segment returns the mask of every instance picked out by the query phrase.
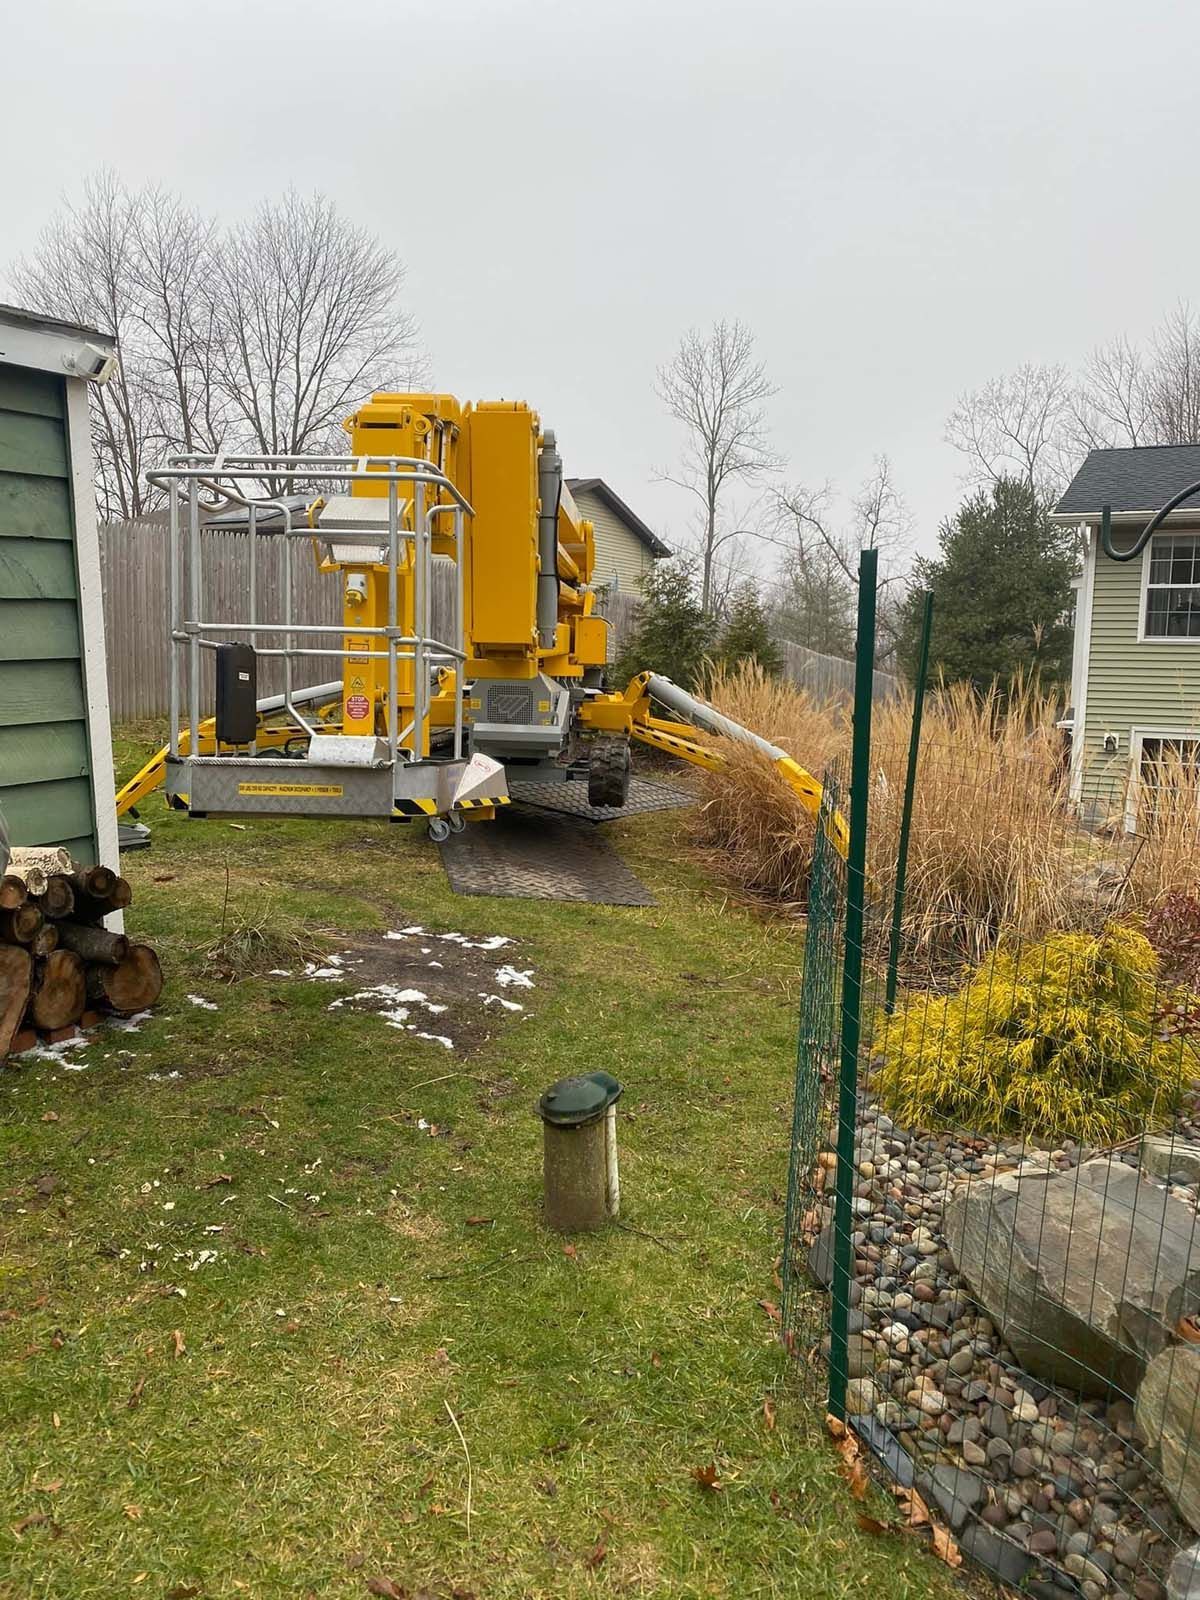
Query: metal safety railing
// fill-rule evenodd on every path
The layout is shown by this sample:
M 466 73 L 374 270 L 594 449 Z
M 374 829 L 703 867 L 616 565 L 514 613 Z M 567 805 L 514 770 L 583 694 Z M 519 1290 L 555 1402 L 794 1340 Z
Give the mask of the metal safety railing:
M 256 648 L 257 655 L 281 658 L 284 670 L 282 706 L 310 736 L 315 731 L 294 703 L 293 665 L 298 657 L 344 658 L 346 636 L 381 641 L 381 649 L 354 649 L 355 659 L 387 661 L 387 735 L 390 760 L 419 761 L 428 745 L 432 671 L 447 664 L 455 666 L 453 756 L 462 756 L 465 583 L 465 518 L 473 515 L 472 507 L 442 470 L 428 459 L 399 456 L 218 455 L 173 455 L 164 467 L 147 473 L 147 481 L 165 492 L 168 506 L 168 557 L 171 756 L 179 757 L 181 711 L 186 697 L 190 753 L 199 749 L 202 650 L 215 650 L 223 637 L 280 636 L 282 645 Z M 329 544 L 352 543 L 362 535 L 379 537 L 379 560 L 352 564 L 387 566 L 387 625 L 348 626 L 297 620 L 293 613 L 293 540 L 318 538 Z M 204 529 L 230 530 L 229 514 L 241 510 L 248 534 L 247 577 L 248 618 L 217 622 L 203 617 Z M 293 488 L 310 483 L 314 501 L 334 488 L 386 484 L 386 524 L 337 529 L 311 525 L 305 496 L 256 493 L 266 481 L 283 479 Z M 456 571 L 452 642 L 441 640 L 432 633 L 432 562 L 435 519 L 450 515 Z M 260 616 L 258 541 L 266 537 L 283 539 L 282 618 L 271 620 Z M 398 616 L 400 567 L 410 551 L 413 586 L 413 630 L 403 630 Z M 413 709 L 407 725 L 399 727 L 399 662 L 413 663 Z M 342 648 L 296 643 L 297 638 L 331 636 L 343 639 Z M 411 495 L 401 499 L 401 486 L 411 488 Z

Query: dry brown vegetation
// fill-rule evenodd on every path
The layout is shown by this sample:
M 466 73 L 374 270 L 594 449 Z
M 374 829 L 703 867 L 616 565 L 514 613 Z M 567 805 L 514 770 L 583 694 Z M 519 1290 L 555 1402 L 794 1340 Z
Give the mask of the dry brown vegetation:
M 957 685 L 932 694 L 926 705 L 909 859 L 904 938 L 909 960 L 924 967 L 981 959 L 1001 933 L 1028 942 L 1060 929 L 1096 926 L 1107 914 L 1145 915 L 1172 890 L 1195 884 L 1200 873 L 1200 779 L 1176 759 L 1155 817 L 1132 838 L 1117 827 L 1099 836 L 1084 832 L 1069 811 L 1060 703 L 1031 686 L 1003 698 Z M 704 804 L 694 813 L 696 838 L 731 881 L 754 895 L 793 907 L 806 899 L 815 833 L 813 820 L 765 756 L 724 740 L 729 767 L 704 779 Z M 714 671 L 708 696 L 720 709 L 780 746 L 820 779 L 831 766 L 848 779 L 849 717 L 745 664 L 732 672 Z M 869 833 L 872 900 L 877 909 L 889 905 L 897 850 L 912 711 L 910 697 L 876 706 L 873 736 L 874 772 Z

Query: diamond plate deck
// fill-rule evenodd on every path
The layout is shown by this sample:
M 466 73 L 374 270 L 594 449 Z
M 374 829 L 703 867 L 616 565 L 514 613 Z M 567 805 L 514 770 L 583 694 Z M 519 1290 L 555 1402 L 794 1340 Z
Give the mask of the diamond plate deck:
M 511 808 L 498 814 L 493 822 L 471 825 L 440 846 L 441 858 L 452 889 L 458 894 L 636 906 L 655 905 L 653 896 L 590 821 L 573 816 L 553 816 Z
M 592 806 L 587 799 L 586 780 L 552 783 L 523 782 L 512 777 L 510 768 L 509 791 L 514 803 L 583 819 L 595 823 L 617 820 L 627 816 L 688 806 L 696 802 L 696 794 L 678 786 L 635 776 L 630 779 L 628 802 L 624 807 Z

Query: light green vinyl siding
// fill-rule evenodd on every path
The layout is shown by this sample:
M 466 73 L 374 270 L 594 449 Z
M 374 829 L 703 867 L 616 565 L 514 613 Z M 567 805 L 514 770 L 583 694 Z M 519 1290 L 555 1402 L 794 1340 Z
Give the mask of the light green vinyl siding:
M 0 803 L 15 845 L 63 844 L 86 863 L 97 859 L 82 660 L 78 581 L 70 490 L 64 380 L 22 368 L 0 366 Z
M 1115 562 L 1099 551 L 1096 556 L 1083 735 L 1083 795 L 1099 809 L 1119 813 L 1123 808 L 1131 755 L 1132 729 L 1200 729 L 1200 640 L 1139 641 L 1139 626 L 1142 601 L 1142 558 L 1126 564 Z M 1117 736 L 1117 753 L 1106 756 L 1103 750 L 1105 735 Z
M 643 541 L 592 490 L 573 491 L 573 497 L 582 515 L 593 523 L 596 551 L 593 582 L 598 586 L 611 584 L 616 577 L 618 591 L 635 596 L 640 594 L 643 577 L 652 564 L 653 558 Z

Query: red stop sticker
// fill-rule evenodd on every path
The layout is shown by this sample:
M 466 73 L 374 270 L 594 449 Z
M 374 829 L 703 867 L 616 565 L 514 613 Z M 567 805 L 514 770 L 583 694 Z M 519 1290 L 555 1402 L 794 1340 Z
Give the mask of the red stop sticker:
M 368 717 L 370 709 L 370 702 L 365 695 L 356 694 L 349 696 L 345 703 L 345 710 L 347 718 L 351 720 L 362 720 Z

